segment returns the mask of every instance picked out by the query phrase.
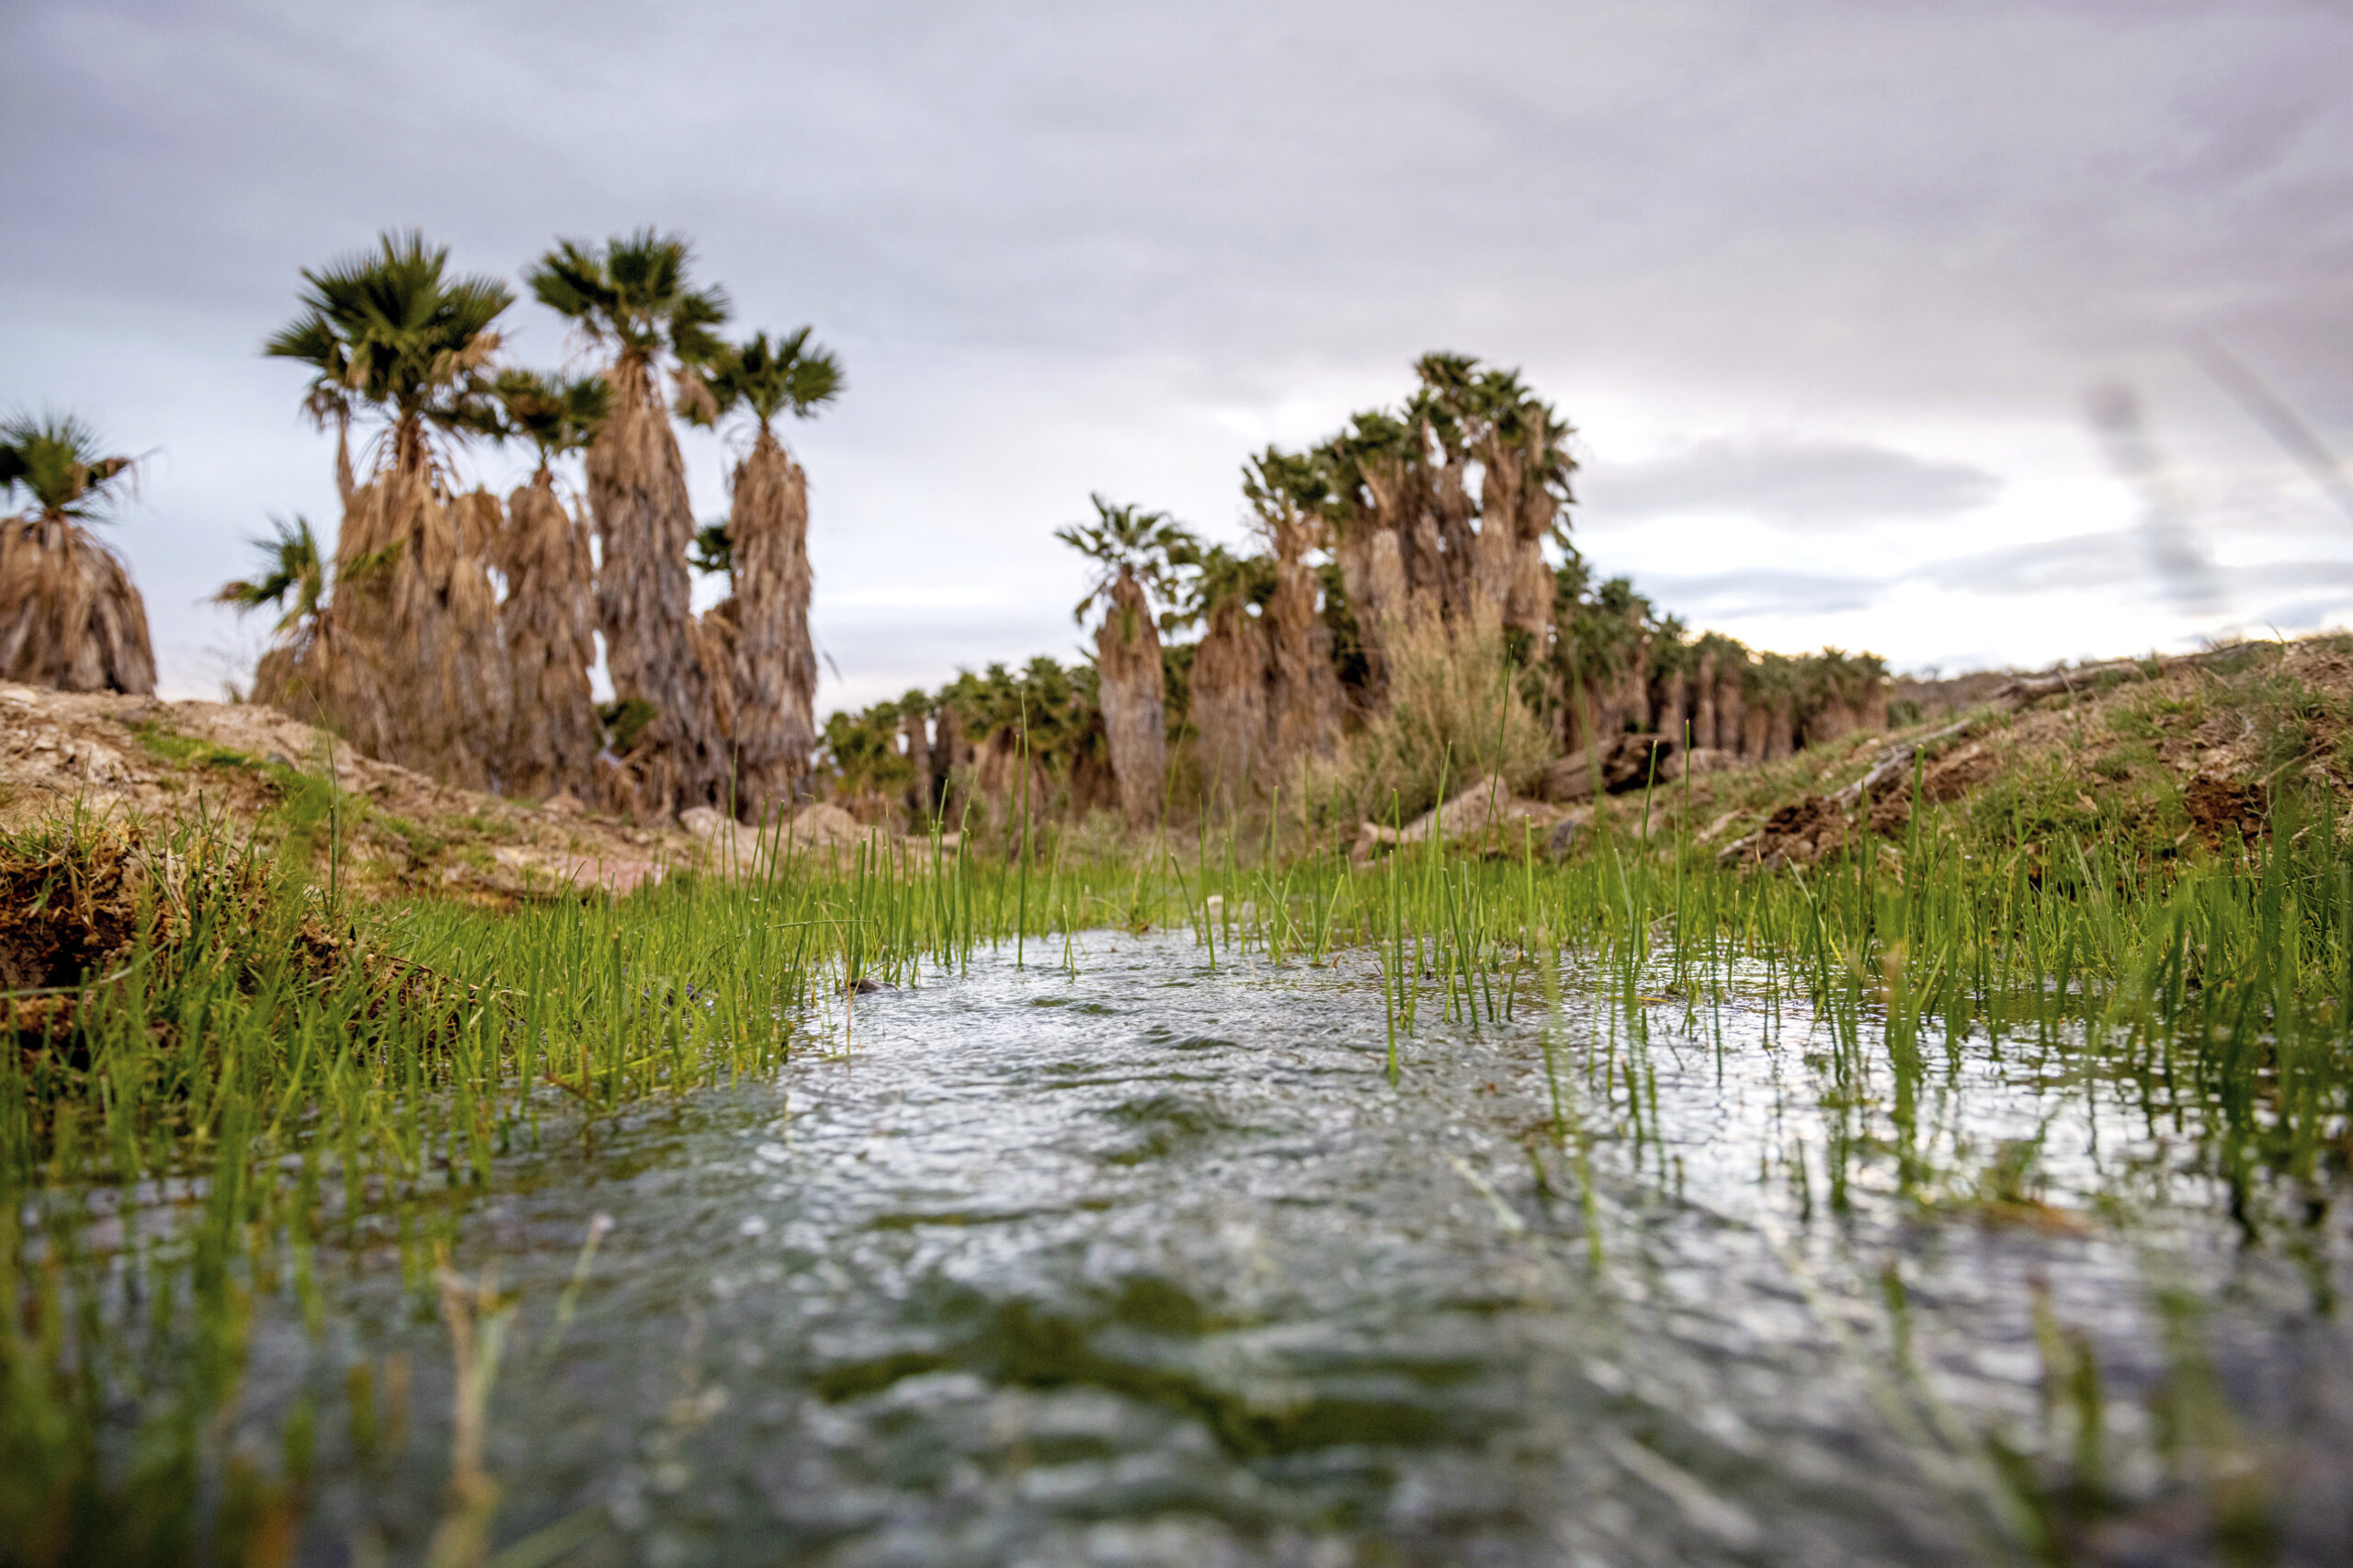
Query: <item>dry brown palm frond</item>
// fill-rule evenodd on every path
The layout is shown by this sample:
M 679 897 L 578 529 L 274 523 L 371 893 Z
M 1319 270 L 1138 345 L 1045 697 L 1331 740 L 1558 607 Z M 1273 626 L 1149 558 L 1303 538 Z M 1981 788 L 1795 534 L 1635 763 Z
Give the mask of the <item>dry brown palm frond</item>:
M 80 524 L 66 517 L 32 515 L 0 521 L 0 678 L 73 691 L 113 690 L 140 695 L 153 694 L 156 674 L 142 599 L 119 557 Z
M 654 711 L 633 751 L 627 795 L 640 812 L 666 818 L 693 804 L 720 804 L 729 773 L 717 688 L 727 674 L 709 665 L 712 640 L 699 633 L 692 609 L 688 551 L 695 528 L 680 451 L 665 408 L 643 358 L 626 355 L 611 369 L 612 407 L 585 457 L 591 513 L 603 549 L 597 599 L 609 671 L 617 698 L 648 702 Z
M 733 475 L 729 534 L 736 591 L 728 649 L 737 810 L 748 821 L 789 802 L 808 768 L 816 740 L 813 707 L 817 671 L 808 617 L 813 585 L 807 546 L 808 512 L 805 476 L 775 436 L 764 427 Z
M 1238 599 L 1227 599 L 1211 612 L 1210 624 L 1196 651 L 1191 667 L 1189 710 L 1203 770 L 1203 783 L 1209 801 L 1231 812 L 1242 804 L 1267 748 L 1269 653 L 1266 630 Z
M 510 494 L 494 560 L 508 584 L 499 612 L 512 695 L 507 731 L 498 767 L 504 791 L 519 799 L 543 799 L 566 790 L 584 799 L 592 793 L 601 738 L 588 674 L 596 655 L 593 565 L 585 524 L 565 506 L 545 468 Z
M 1124 814 L 1131 824 L 1147 824 L 1158 820 L 1165 793 L 1166 748 L 1165 677 L 1159 640 L 1144 591 L 1132 574 L 1123 570 L 1110 586 L 1110 602 L 1097 638 L 1099 700 Z
M 498 606 L 483 556 L 469 546 L 494 530 L 497 501 L 484 493 L 445 499 L 429 472 L 388 465 L 355 492 L 337 540 L 335 610 L 341 645 L 325 687 L 336 724 L 366 753 L 467 788 L 488 789 L 493 780 L 493 758 L 506 739 L 510 688 L 499 633 Z

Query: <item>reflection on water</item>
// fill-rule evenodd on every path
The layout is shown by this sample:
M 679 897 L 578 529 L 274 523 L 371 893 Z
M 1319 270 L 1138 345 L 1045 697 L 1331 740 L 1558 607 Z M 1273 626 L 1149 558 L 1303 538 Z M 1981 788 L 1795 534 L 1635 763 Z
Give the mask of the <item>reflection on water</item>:
M 456 1266 L 496 1275 L 517 1306 L 488 1417 L 503 1562 L 893 1564 L 1958 1562 L 2048 1553 L 2130 1562 L 2353 1561 L 2347 1508 L 2353 1346 L 2334 1305 L 2347 1255 L 2329 1192 L 2234 1184 L 2196 1135 L 2061 1052 L 1924 1041 L 1902 1075 L 1732 995 L 1718 1008 L 1661 994 L 1634 1013 L 1572 996 L 1560 1016 L 1549 1082 L 1540 1008 L 1484 1031 L 1423 1029 L 1391 1088 L 1378 989 L 1358 971 L 1206 965 L 1188 937 L 1096 936 L 1069 973 L 977 959 L 970 974 L 857 999 L 847 1051 L 757 1084 L 544 1138 L 465 1220 Z M 400 1458 L 358 1464 L 324 1436 L 306 1557 L 415 1560 L 445 1503 L 449 1453 L 423 1413 L 449 1409 L 449 1340 L 420 1282 L 347 1261 L 334 1333 L 341 1357 L 414 1367 L 417 1430 Z M 255 1420 L 318 1365 L 299 1319 L 261 1326 Z M 576 1295 L 558 1310 L 597 1215 L 612 1217 Z

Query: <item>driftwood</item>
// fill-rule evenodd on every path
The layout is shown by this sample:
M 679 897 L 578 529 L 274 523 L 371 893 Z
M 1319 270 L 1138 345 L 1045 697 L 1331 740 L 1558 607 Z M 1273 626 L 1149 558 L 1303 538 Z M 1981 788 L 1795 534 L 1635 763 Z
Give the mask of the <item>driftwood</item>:
M 1350 858 L 1361 866 L 1383 850 L 1432 839 L 1455 840 L 1496 828 L 1510 828 L 1529 824 L 1550 846 L 1552 829 L 1568 815 L 1545 803 L 1515 796 L 1505 780 L 1489 775 L 1475 781 L 1443 804 L 1399 828 L 1367 821 L 1362 824 Z

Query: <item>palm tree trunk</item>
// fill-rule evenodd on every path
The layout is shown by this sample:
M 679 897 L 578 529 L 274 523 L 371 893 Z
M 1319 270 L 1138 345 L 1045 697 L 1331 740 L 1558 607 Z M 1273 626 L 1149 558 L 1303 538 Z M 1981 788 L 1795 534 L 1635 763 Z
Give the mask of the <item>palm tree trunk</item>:
M 445 501 L 426 467 L 392 464 L 355 491 L 337 540 L 336 608 L 346 668 L 331 672 L 327 705 L 359 750 L 461 787 L 486 790 L 492 782 L 492 758 L 506 739 L 510 687 L 500 641 L 497 602 L 483 558 L 468 546 L 494 530 L 497 501 L 486 493 Z
M 1211 612 L 1210 625 L 1194 655 L 1190 685 L 1190 712 L 1203 766 L 1203 782 L 1211 804 L 1222 801 L 1230 814 L 1244 801 L 1267 746 L 1268 649 L 1265 631 L 1238 600 L 1227 600 Z
M 901 722 L 913 777 L 909 784 L 907 803 L 914 825 L 919 830 L 926 829 L 938 808 L 926 711 L 911 703 L 903 709 Z
M 0 678 L 72 691 L 114 691 L 152 696 L 156 676 L 143 602 L 119 556 L 77 523 L 63 515 L 41 514 L 0 521 Z
M 733 475 L 730 528 L 737 608 L 730 669 L 735 712 L 734 734 L 738 811 L 750 822 L 766 810 L 787 807 L 808 770 L 816 738 L 813 718 L 816 665 L 808 617 L 813 585 L 807 550 L 806 477 L 771 432 L 764 427 Z
M 1118 778 L 1123 812 L 1130 824 L 1141 825 L 1158 821 L 1164 798 L 1166 762 L 1165 683 L 1160 645 L 1145 595 L 1132 574 L 1123 570 L 1112 589 L 1109 607 L 1097 636 L 1099 696 L 1113 767 Z
M 502 788 L 510 796 L 538 801 L 567 790 L 583 800 L 592 793 L 601 737 L 588 675 L 595 659 L 596 607 L 593 565 L 586 525 L 565 507 L 544 467 L 529 484 L 511 493 L 496 559 L 509 586 L 500 611 L 512 690 L 510 720 L 499 772 Z
M 1318 578 L 1314 569 L 1305 562 L 1303 540 L 1278 553 L 1274 587 L 1264 615 L 1269 642 L 1269 754 L 1286 773 L 1292 762 L 1304 755 L 1329 756 L 1336 744 L 1344 699 L 1334 666 L 1330 629 L 1317 608 Z
M 637 752 L 631 782 L 639 811 L 665 819 L 689 806 L 720 804 L 730 765 L 718 688 L 726 679 L 725 668 L 712 668 L 710 645 L 692 615 L 688 549 L 695 528 L 682 460 L 669 416 L 643 360 L 626 355 L 610 369 L 614 407 L 586 455 L 589 501 L 602 551 L 597 599 L 609 674 L 617 698 L 643 699 L 655 710 Z

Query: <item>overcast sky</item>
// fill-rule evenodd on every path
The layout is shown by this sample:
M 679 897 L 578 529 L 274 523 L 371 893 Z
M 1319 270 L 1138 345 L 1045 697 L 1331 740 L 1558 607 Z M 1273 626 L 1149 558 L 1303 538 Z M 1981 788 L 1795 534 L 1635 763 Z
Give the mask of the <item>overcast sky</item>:
M 256 631 L 201 604 L 273 512 L 335 517 L 331 444 L 298 416 L 301 372 L 256 351 L 294 312 L 300 273 L 406 225 L 451 246 L 460 267 L 515 276 L 558 234 L 595 239 L 652 222 L 688 233 L 746 330 L 812 324 L 847 364 L 847 395 L 790 436 L 810 474 L 824 706 L 938 684 L 961 665 L 1074 650 L 1080 563 L 1051 538 L 1098 489 L 1237 537 L 1239 463 L 1258 446 L 1318 439 L 1354 409 L 1403 397 L 1419 352 L 1452 348 L 1518 368 L 1579 429 L 1579 548 L 1691 622 L 1790 652 L 1832 643 L 1945 669 L 2175 647 L 2231 628 L 2290 632 L 2353 620 L 2353 517 L 2187 348 L 2220 344 L 2335 454 L 2353 449 L 2353 7 L 2284 0 L 1971 3 L 1301 4 L 835 6 L 9 4 L 0 15 L 7 222 L 0 224 L 0 406 L 69 406 L 153 462 L 114 532 L 148 598 L 166 692 L 209 696 Z M 2141 478 L 2127 480 L 2086 408 L 2120 387 L 2138 403 Z M 557 319 L 529 303 L 510 312 L 515 354 L 556 364 L 572 349 Z M 687 441 L 699 511 L 723 508 L 723 443 Z M 467 471 L 503 489 L 527 460 L 474 449 Z

